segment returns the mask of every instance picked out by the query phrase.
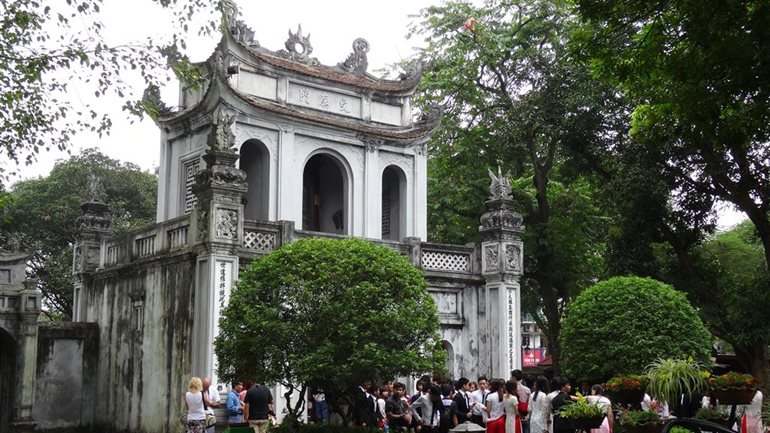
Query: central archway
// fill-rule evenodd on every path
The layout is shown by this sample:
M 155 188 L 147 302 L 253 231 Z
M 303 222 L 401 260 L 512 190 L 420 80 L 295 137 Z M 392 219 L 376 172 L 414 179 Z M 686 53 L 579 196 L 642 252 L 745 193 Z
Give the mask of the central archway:
M 247 176 L 248 190 L 246 196 L 246 204 L 244 210 L 244 215 L 246 219 L 269 220 L 269 184 L 270 156 L 267 147 L 260 140 L 250 139 L 241 146 L 240 155 L 239 168 L 245 172 Z
M 309 158 L 303 170 L 302 219 L 302 229 L 307 230 L 339 234 L 347 234 L 349 229 L 347 222 L 348 216 L 347 190 L 348 184 L 344 168 L 340 160 L 327 153 L 319 153 Z
M 0 327 L 0 433 L 10 433 L 10 422 L 12 421 L 13 403 L 16 397 L 14 393 L 15 389 L 15 380 L 18 373 L 17 362 L 17 343 L 13 337 L 4 329 Z

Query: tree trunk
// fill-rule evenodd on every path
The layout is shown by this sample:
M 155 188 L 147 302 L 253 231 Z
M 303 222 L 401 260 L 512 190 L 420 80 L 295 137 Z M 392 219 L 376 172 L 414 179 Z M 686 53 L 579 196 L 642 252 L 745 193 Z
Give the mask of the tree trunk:
M 755 344 L 751 345 L 734 345 L 735 352 L 742 367 L 751 373 L 758 382 L 761 390 L 766 400 L 770 392 L 770 363 L 768 359 L 768 350 L 766 346 L 762 344 Z

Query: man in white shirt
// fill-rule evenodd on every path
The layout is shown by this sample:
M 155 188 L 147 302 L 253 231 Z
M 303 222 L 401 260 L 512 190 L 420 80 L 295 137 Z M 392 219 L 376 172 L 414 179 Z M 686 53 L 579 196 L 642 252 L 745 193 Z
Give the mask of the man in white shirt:
M 206 377 L 202 382 L 202 392 L 204 397 L 204 401 L 209 403 L 204 405 L 206 413 L 214 415 L 214 410 L 212 409 L 220 407 L 220 397 L 219 392 L 216 386 L 212 383 L 210 378 Z M 214 433 L 215 427 L 214 425 L 206 428 L 206 433 Z
M 486 376 L 480 376 L 478 379 L 478 389 L 471 393 L 471 410 L 472 412 L 471 421 L 480 426 L 485 427 L 483 415 L 486 405 L 486 398 L 489 393 L 488 388 L 488 380 Z

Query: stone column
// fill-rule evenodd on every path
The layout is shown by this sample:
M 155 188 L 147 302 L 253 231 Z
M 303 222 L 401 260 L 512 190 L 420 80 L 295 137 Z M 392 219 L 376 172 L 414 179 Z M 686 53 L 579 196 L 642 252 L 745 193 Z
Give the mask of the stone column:
M 24 290 L 20 291 L 19 313 L 19 342 L 20 376 L 21 380 L 18 411 L 16 421 L 28 422 L 33 419 L 37 353 L 38 345 L 38 326 L 37 322 L 40 315 L 42 294 L 37 288 L 37 279 L 29 279 L 24 281 Z
M 72 318 L 73 322 L 86 321 L 83 298 L 84 282 L 88 275 L 101 265 L 103 252 L 103 240 L 112 235 L 111 220 L 108 207 L 100 198 L 101 192 L 101 185 L 97 175 L 89 174 L 88 179 L 87 201 L 81 205 L 82 214 L 76 221 L 76 226 L 79 231 L 78 239 L 74 247 L 73 258 L 73 309 Z
M 363 179 L 364 185 L 363 198 L 364 202 L 363 211 L 364 237 L 378 239 L 382 237 L 382 180 L 379 161 L 379 149 L 384 144 L 384 140 L 367 136 L 360 133 L 357 137 L 364 143 L 364 174 Z
M 207 167 L 196 174 L 193 191 L 198 200 L 191 221 L 199 252 L 197 260 L 192 351 L 192 374 L 202 377 L 210 376 L 216 384 L 216 360 L 213 349 L 213 342 L 218 333 L 218 322 L 221 312 L 227 304 L 234 280 L 237 279 L 239 266 L 237 251 L 243 243 L 243 210 L 242 199 L 247 191 L 246 173 L 234 166 L 239 156 L 234 150 L 234 136 L 231 128 L 236 116 L 221 112 L 212 119 L 212 128 L 208 138 L 208 147 L 203 158 Z
M 489 172 L 491 179 L 490 198 L 486 203 L 488 210 L 481 218 L 481 225 L 479 229 L 482 239 L 482 273 L 486 280 L 486 307 L 488 315 L 488 344 L 492 377 L 509 378 L 511 369 L 521 368 L 521 331 L 520 280 L 522 274 L 523 248 L 521 237 L 524 231 L 521 215 L 513 210 L 514 204 L 511 194 L 509 175 L 503 176 L 498 167 L 498 174 Z

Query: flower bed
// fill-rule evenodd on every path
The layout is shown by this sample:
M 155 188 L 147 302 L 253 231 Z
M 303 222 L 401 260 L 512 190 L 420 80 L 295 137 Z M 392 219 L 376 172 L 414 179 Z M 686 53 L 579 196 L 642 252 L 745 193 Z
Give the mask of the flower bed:
M 636 375 L 617 375 L 606 382 L 604 386 L 607 396 L 613 403 L 626 404 L 636 404 L 643 400 L 646 388 L 649 380 L 644 376 Z
M 720 376 L 711 376 L 708 380 L 710 390 L 711 398 L 716 400 L 719 404 L 731 405 L 736 404 L 750 404 L 757 390 L 757 382 L 752 375 L 733 372 L 729 372 Z

